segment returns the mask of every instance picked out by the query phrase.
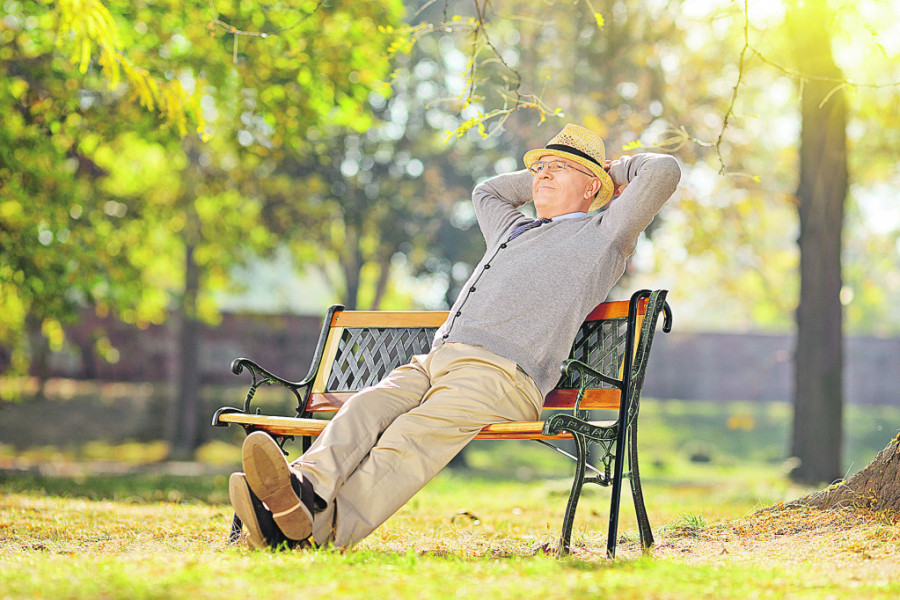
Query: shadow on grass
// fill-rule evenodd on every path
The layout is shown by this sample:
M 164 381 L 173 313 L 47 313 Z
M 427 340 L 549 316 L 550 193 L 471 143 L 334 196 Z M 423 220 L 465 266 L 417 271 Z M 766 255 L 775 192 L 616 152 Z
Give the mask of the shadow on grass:
M 226 475 L 181 476 L 168 474 L 145 474 L 52 476 L 30 473 L 13 473 L 0 471 L 0 491 L 3 495 L 10 494 L 40 495 L 67 498 L 80 498 L 98 501 L 112 501 L 135 504 L 159 502 L 194 503 L 217 505 L 228 503 Z

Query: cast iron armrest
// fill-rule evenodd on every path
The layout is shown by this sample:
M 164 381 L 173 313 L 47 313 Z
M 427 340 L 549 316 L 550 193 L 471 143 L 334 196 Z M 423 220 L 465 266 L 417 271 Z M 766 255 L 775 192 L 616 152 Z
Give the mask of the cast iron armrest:
M 250 414 L 250 406 L 258 387 L 266 385 L 279 385 L 289 390 L 297 400 L 298 410 L 298 415 L 304 412 L 308 396 L 307 391 L 313 379 L 309 376 L 300 382 L 291 382 L 274 374 L 248 358 L 239 358 L 232 361 L 231 369 L 236 375 L 240 375 L 245 368 L 251 373 L 251 384 L 244 401 L 243 409 L 224 407 L 217 410 L 214 415 L 212 422 L 213 426 L 226 427 L 228 423 L 220 423 L 219 415 L 230 413 L 239 413 Z M 257 407 L 257 415 L 261 411 Z
M 579 386 L 579 391 L 573 409 L 573 415 L 577 416 L 580 409 L 580 404 L 587 388 L 588 376 L 597 379 L 613 386 L 621 391 L 624 389 L 624 381 L 607 376 L 597 371 L 583 362 L 573 359 L 566 359 L 561 365 L 560 370 L 565 377 L 578 376 Z
M 232 372 L 239 376 L 245 368 L 251 373 L 252 381 L 245 400 L 243 410 L 224 406 L 215 412 L 212 422 L 213 426 L 227 426 L 227 423 L 220 423 L 219 418 L 220 414 L 235 413 L 241 413 L 250 414 L 250 405 L 258 387 L 265 385 L 279 385 L 289 390 L 297 400 L 297 416 L 303 416 L 307 409 L 311 386 L 316 377 L 322 359 L 329 330 L 335 314 L 343 310 L 343 305 L 332 305 L 326 313 L 309 371 L 305 378 L 298 382 L 292 382 L 275 375 L 248 358 L 239 358 L 234 360 L 231 365 Z
M 231 369 L 236 375 L 240 375 L 245 368 L 250 372 L 252 379 L 251 385 L 244 403 L 244 412 L 250 414 L 250 404 L 257 388 L 264 385 L 279 385 L 287 389 L 294 395 L 298 402 L 298 413 L 305 409 L 303 395 L 299 392 L 308 388 L 312 381 L 312 377 L 308 377 L 298 382 L 292 382 L 275 375 L 248 358 L 239 358 L 232 361 Z
M 672 312 L 669 304 L 666 300 L 663 307 L 664 315 L 664 322 L 662 330 L 665 333 L 670 333 L 672 328 Z

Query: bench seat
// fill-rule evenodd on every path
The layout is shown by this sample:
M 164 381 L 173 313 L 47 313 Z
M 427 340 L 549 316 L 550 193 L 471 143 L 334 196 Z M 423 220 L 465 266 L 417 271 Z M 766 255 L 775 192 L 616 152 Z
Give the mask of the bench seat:
M 276 436 L 306 436 L 317 437 L 324 429 L 329 420 L 320 418 L 303 418 L 267 415 L 251 415 L 240 413 L 226 413 L 219 416 L 219 423 L 232 423 L 264 430 Z M 521 421 L 495 424 L 484 427 L 475 439 L 491 439 L 495 440 L 512 439 L 540 439 L 549 440 L 572 439 L 572 434 L 565 431 L 551 435 L 542 433 L 546 421 Z M 590 424 L 599 427 L 612 427 L 616 421 L 589 421 Z

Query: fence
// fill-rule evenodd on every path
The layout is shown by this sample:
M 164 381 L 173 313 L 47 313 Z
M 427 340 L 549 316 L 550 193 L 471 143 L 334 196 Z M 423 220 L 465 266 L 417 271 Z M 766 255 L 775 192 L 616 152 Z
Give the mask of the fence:
M 644 393 L 648 397 L 667 399 L 791 401 L 793 337 L 786 335 L 675 332 L 656 336 Z M 172 381 L 177 373 L 176 330 L 174 326 L 154 326 L 144 329 L 88 314 L 80 324 L 67 330 L 67 343 L 62 352 L 52 353 L 47 362 L 48 376 L 113 381 Z M 230 361 L 239 356 L 248 356 L 288 379 L 300 379 L 306 374 L 321 325 L 321 317 L 268 315 L 225 314 L 220 324 L 201 328 L 200 353 L 201 378 L 204 383 L 242 384 L 245 379 L 234 376 L 229 369 Z M 900 404 L 900 338 L 848 337 L 845 342 L 845 400 L 855 404 Z M 96 339 L 107 337 L 119 357 L 116 362 L 108 362 L 95 351 Z M 0 350 L 0 370 L 5 356 Z

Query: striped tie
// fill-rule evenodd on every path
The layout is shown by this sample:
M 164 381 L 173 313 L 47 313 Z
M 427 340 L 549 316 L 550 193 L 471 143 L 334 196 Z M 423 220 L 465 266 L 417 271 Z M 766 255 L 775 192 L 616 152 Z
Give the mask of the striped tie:
M 536 228 L 545 223 L 551 222 L 551 218 L 540 218 L 525 223 L 517 227 L 512 233 L 508 239 L 510 241 L 524 232 L 530 229 Z

